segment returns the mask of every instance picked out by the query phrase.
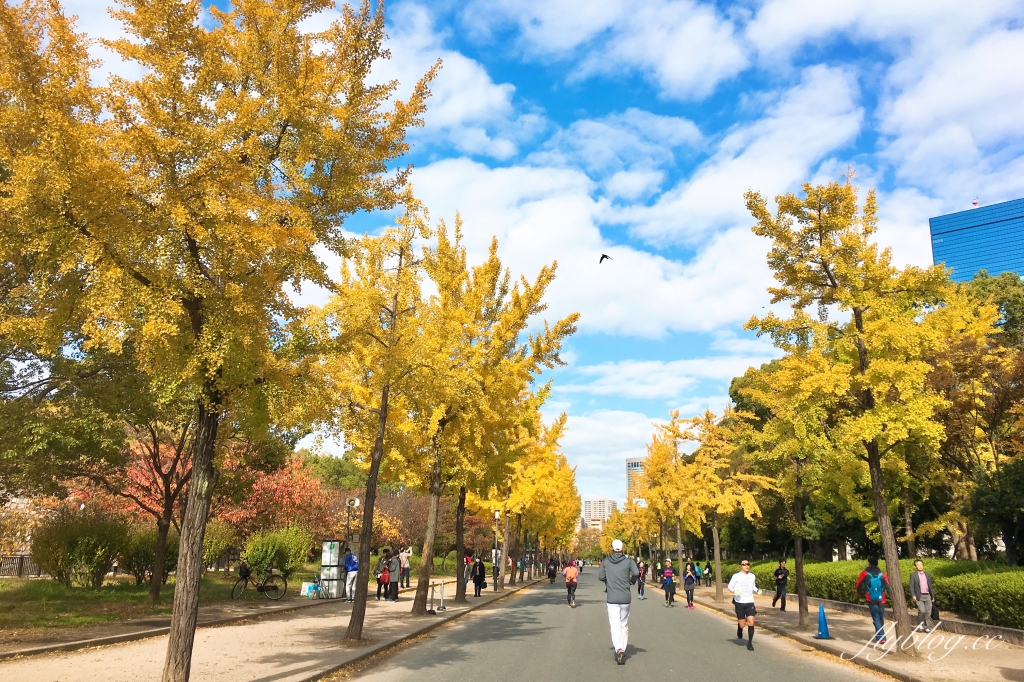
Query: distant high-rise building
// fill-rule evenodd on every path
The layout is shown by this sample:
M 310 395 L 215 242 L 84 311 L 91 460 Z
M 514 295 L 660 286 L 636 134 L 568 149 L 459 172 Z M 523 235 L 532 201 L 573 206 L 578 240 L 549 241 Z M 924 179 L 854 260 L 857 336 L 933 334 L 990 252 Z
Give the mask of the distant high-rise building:
M 604 522 L 611 517 L 613 511 L 617 510 L 617 501 L 606 498 L 596 498 L 589 500 L 583 500 L 583 522 L 587 528 L 603 528 Z
M 952 279 L 961 282 L 971 280 L 978 271 L 983 270 L 994 276 L 1006 272 L 1011 272 L 1019 276 L 1024 275 L 1024 198 L 936 217 L 929 219 L 934 264 L 943 263 L 953 270 Z
M 643 472 L 644 463 L 647 458 L 629 458 L 626 460 L 627 476 L 627 499 L 632 499 L 637 496 L 640 485 L 640 478 Z

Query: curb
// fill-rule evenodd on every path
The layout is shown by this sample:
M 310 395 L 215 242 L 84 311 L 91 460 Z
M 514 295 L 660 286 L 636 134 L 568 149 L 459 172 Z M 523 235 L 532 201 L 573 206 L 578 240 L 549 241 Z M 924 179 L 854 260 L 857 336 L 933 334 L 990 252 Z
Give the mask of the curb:
M 803 645 L 808 646 L 848 663 L 852 663 L 873 671 L 904 682 L 929 682 L 929 678 L 924 678 L 900 671 L 878 663 L 857 658 L 844 658 L 840 655 L 845 652 L 836 647 L 828 646 L 824 640 L 817 640 L 810 636 L 805 636 L 800 633 L 778 627 L 770 624 L 765 624 L 762 620 L 758 627 Z M 715 606 L 702 603 L 694 600 L 696 605 L 713 613 L 729 617 L 729 613 L 724 606 L 720 608 Z M 654 585 L 656 589 L 661 589 L 659 585 Z
M 161 627 L 127 633 L 28 648 L 0 653 L 0 661 L 16 658 L 34 656 L 52 653 L 73 651 L 87 648 L 100 647 L 141 640 L 168 634 L 170 630 L 170 625 Z M 301 604 L 275 609 L 269 609 L 249 614 L 225 617 L 199 623 L 196 628 L 219 627 L 281 614 L 285 614 L 325 605 L 346 603 L 339 598 L 329 600 L 313 600 L 309 603 Z M 403 588 L 400 593 L 416 589 L 414 588 Z
M 419 629 L 404 635 L 392 641 L 382 643 L 345 662 L 301 680 L 299 682 L 317 682 L 349 666 L 359 663 L 395 648 L 404 643 L 421 636 L 449 623 L 453 622 L 474 611 L 502 601 L 522 590 L 529 588 L 542 582 L 538 579 L 533 579 L 531 582 L 515 586 L 514 588 L 506 588 L 505 593 L 487 602 L 471 606 L 460 612 L 428 624 Z

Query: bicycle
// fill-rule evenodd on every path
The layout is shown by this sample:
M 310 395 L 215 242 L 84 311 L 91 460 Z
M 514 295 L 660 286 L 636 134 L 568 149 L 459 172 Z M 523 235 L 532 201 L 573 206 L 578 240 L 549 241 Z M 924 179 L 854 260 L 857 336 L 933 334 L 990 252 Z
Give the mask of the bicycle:
M 261 582 L 253 578 L 251 570 L 247 565 L 242 564 L 239 569 L 239 578 L 234 585 L 231 592 L 232 599 L 238 599 L 251 582 L 257 591 L 271 600 L 279 600 L 284 596 L 287 590 L 287 581 L 283 575 L 275 574 L 272 567 L 267 569 Z

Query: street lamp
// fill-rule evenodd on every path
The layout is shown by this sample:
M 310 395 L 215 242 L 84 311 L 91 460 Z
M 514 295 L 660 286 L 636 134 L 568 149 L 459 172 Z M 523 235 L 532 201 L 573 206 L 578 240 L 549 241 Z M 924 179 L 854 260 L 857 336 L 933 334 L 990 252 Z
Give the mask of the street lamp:
M 347 513 L 346 528 L 346 544 L 350 546 L 351 544 L 351 534 L 350 527 L 351 513 L 352 509 L 359 506 L 360 502 L 359 498 L 355 497 L 351 497 L 346 500 Z
M 494 515 L 494 535 L 495 537 L 492 568 L 494 585 L 494 591 L 498 591 L 498 582 L 500 571 L 499 565 L 500 559 L 498 552 L 498 524 L 501 517 L 501 513 L 500 510 L 495 510 Z

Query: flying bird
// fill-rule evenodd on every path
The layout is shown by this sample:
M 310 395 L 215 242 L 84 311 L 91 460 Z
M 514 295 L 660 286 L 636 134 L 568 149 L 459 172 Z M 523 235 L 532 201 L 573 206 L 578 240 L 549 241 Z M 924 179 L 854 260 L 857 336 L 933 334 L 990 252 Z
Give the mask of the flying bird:
M 603 263 L 604 259 L 612 260 L 612 258 L 606 254 L 602 254 L 599 260 L 599 264 Z

